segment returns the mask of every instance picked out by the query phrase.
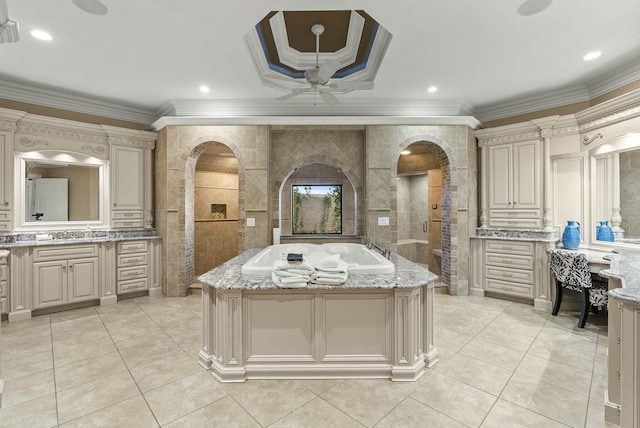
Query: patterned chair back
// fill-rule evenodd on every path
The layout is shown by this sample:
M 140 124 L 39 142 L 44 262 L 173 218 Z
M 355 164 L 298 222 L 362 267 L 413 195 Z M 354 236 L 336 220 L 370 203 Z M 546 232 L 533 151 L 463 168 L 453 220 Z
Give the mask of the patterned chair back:
M 581 292 L 583 287 L 588 288 L 592 288 L 592 280 L 586 255 L 581 253 L 559 249 L 553 249 L 548 251 L 551 272 L 556 279 L 564 285 L 564 287 L 575 291 Z

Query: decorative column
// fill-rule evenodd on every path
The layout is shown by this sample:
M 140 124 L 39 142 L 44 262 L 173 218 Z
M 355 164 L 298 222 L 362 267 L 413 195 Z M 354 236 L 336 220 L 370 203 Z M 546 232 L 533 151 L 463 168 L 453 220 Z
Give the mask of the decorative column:
M 479 215 L 480 228 L 488 228 L 487 223 L 488 221 L 486 205 L 487 207 L 486 175 L 486 140 L 479 140 L 478 144 L 480 151 L 480 186 L 479 185 L 480 193 L 480 217 Z
M 550 187 L 551 173 L 550 151 L 551 137 L 553 134 L 553 127 L 558 119 L 558 115 L 550 117 L 538 120 L 532 120 L 532 122 L 540 128 L 540 134 L 543 144 L 543 193 L 542 197 L 543 205 L 543 212 L 542 223 L 544 231 L 554 231 L 551 209 L 551 191 Z
M 615 240 L 618 241 L 624 237 L 624 231 L 621 227 L 622 220 L 620 212 L 620 171 L 619 154 L 615 153 L 610 156 L 611 173 L 610 177 L 611 193 L 611 216 L 610 221 Z

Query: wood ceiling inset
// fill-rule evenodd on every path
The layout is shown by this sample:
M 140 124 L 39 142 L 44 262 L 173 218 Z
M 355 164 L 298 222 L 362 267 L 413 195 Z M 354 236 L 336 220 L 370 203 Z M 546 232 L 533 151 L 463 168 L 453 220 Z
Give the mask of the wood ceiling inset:
M 392 35 L 363 10 L 333 10 L 329 11 L 271 11 L 244 37 L 263 84 L 289 92 L 300 80 L 304 81 L 304 71 L 316 67 L 315 36 L 311 31 L 312 24 L 322 24 L 326 29 L 320 37 L 320 55 L 319 62 L 330 58 L 338 61 L 342 66 L 334 75 L 332 79 L 340 79 L 373 82 Z

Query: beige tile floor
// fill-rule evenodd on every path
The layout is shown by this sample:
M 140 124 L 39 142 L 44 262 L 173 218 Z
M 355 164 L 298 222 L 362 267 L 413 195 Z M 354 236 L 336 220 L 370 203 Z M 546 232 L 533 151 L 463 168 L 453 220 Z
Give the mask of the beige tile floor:
M 195 362 L 200 345 L 200 295 L 183 298 L 141 297 L 122 301 L 113 306 L 93 307 L 39 316 L 27 321 L 2 324 L 1 346 L 2 376 L 6 382 L 3 406 L 0 410 L 0 427 L 226 427 L 510 427 L 604 427 L 603 400 L 606 384 L 606 356 L 607 340 L 606 313 L 590 317 L 586 329 L 576 329 L 577 313 L 562 313 L 558 318 L 533 310 L 532 306 L 490 298 L 459 297 L 437 294 L 435 309 L 436 342 L 441 360 L 417 382 L 394 383 L 387 380 L 249 381 L 243 384 L 220 384 Z

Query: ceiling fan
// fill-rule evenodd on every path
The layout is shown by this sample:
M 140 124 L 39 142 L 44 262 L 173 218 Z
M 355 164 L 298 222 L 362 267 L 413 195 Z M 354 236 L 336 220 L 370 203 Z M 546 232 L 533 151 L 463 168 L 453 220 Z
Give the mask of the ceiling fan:
M 517 11 L 520 15 L 524 16 L 528 16 L 536 14 L 541 12 L 551 5 L 553 0 L 527 0 L 521 4 Z
M 8 10 L 6 0 L 0 0 L 0 43 L 7 43 L 16 42 L 20 40 L 19 33 L 18 22 L 10 19 L 8 15 Z
M 335 82 L 329 83 L 330 78 L 343 66 L 337 61 L 332 59 L 328 59 L 319 64 L 319 43 L 320 35 L 324 33 L 325 27 L 321 24 L 315 24 L 310 28 L 316 39 L 316 67 L 304 71 L 305 83 L 305 87 L 297 88 L 293 88 L 290 93 L 276 99 L 281 101 L 289 99 L 303 93 L 316 93 L 329 105 L 337 104 L 339 101 L 332 92 L 335 91 L 344 92 L 359 89 L 373 89 L 373 82 L 369 81 L 351 81 Z

